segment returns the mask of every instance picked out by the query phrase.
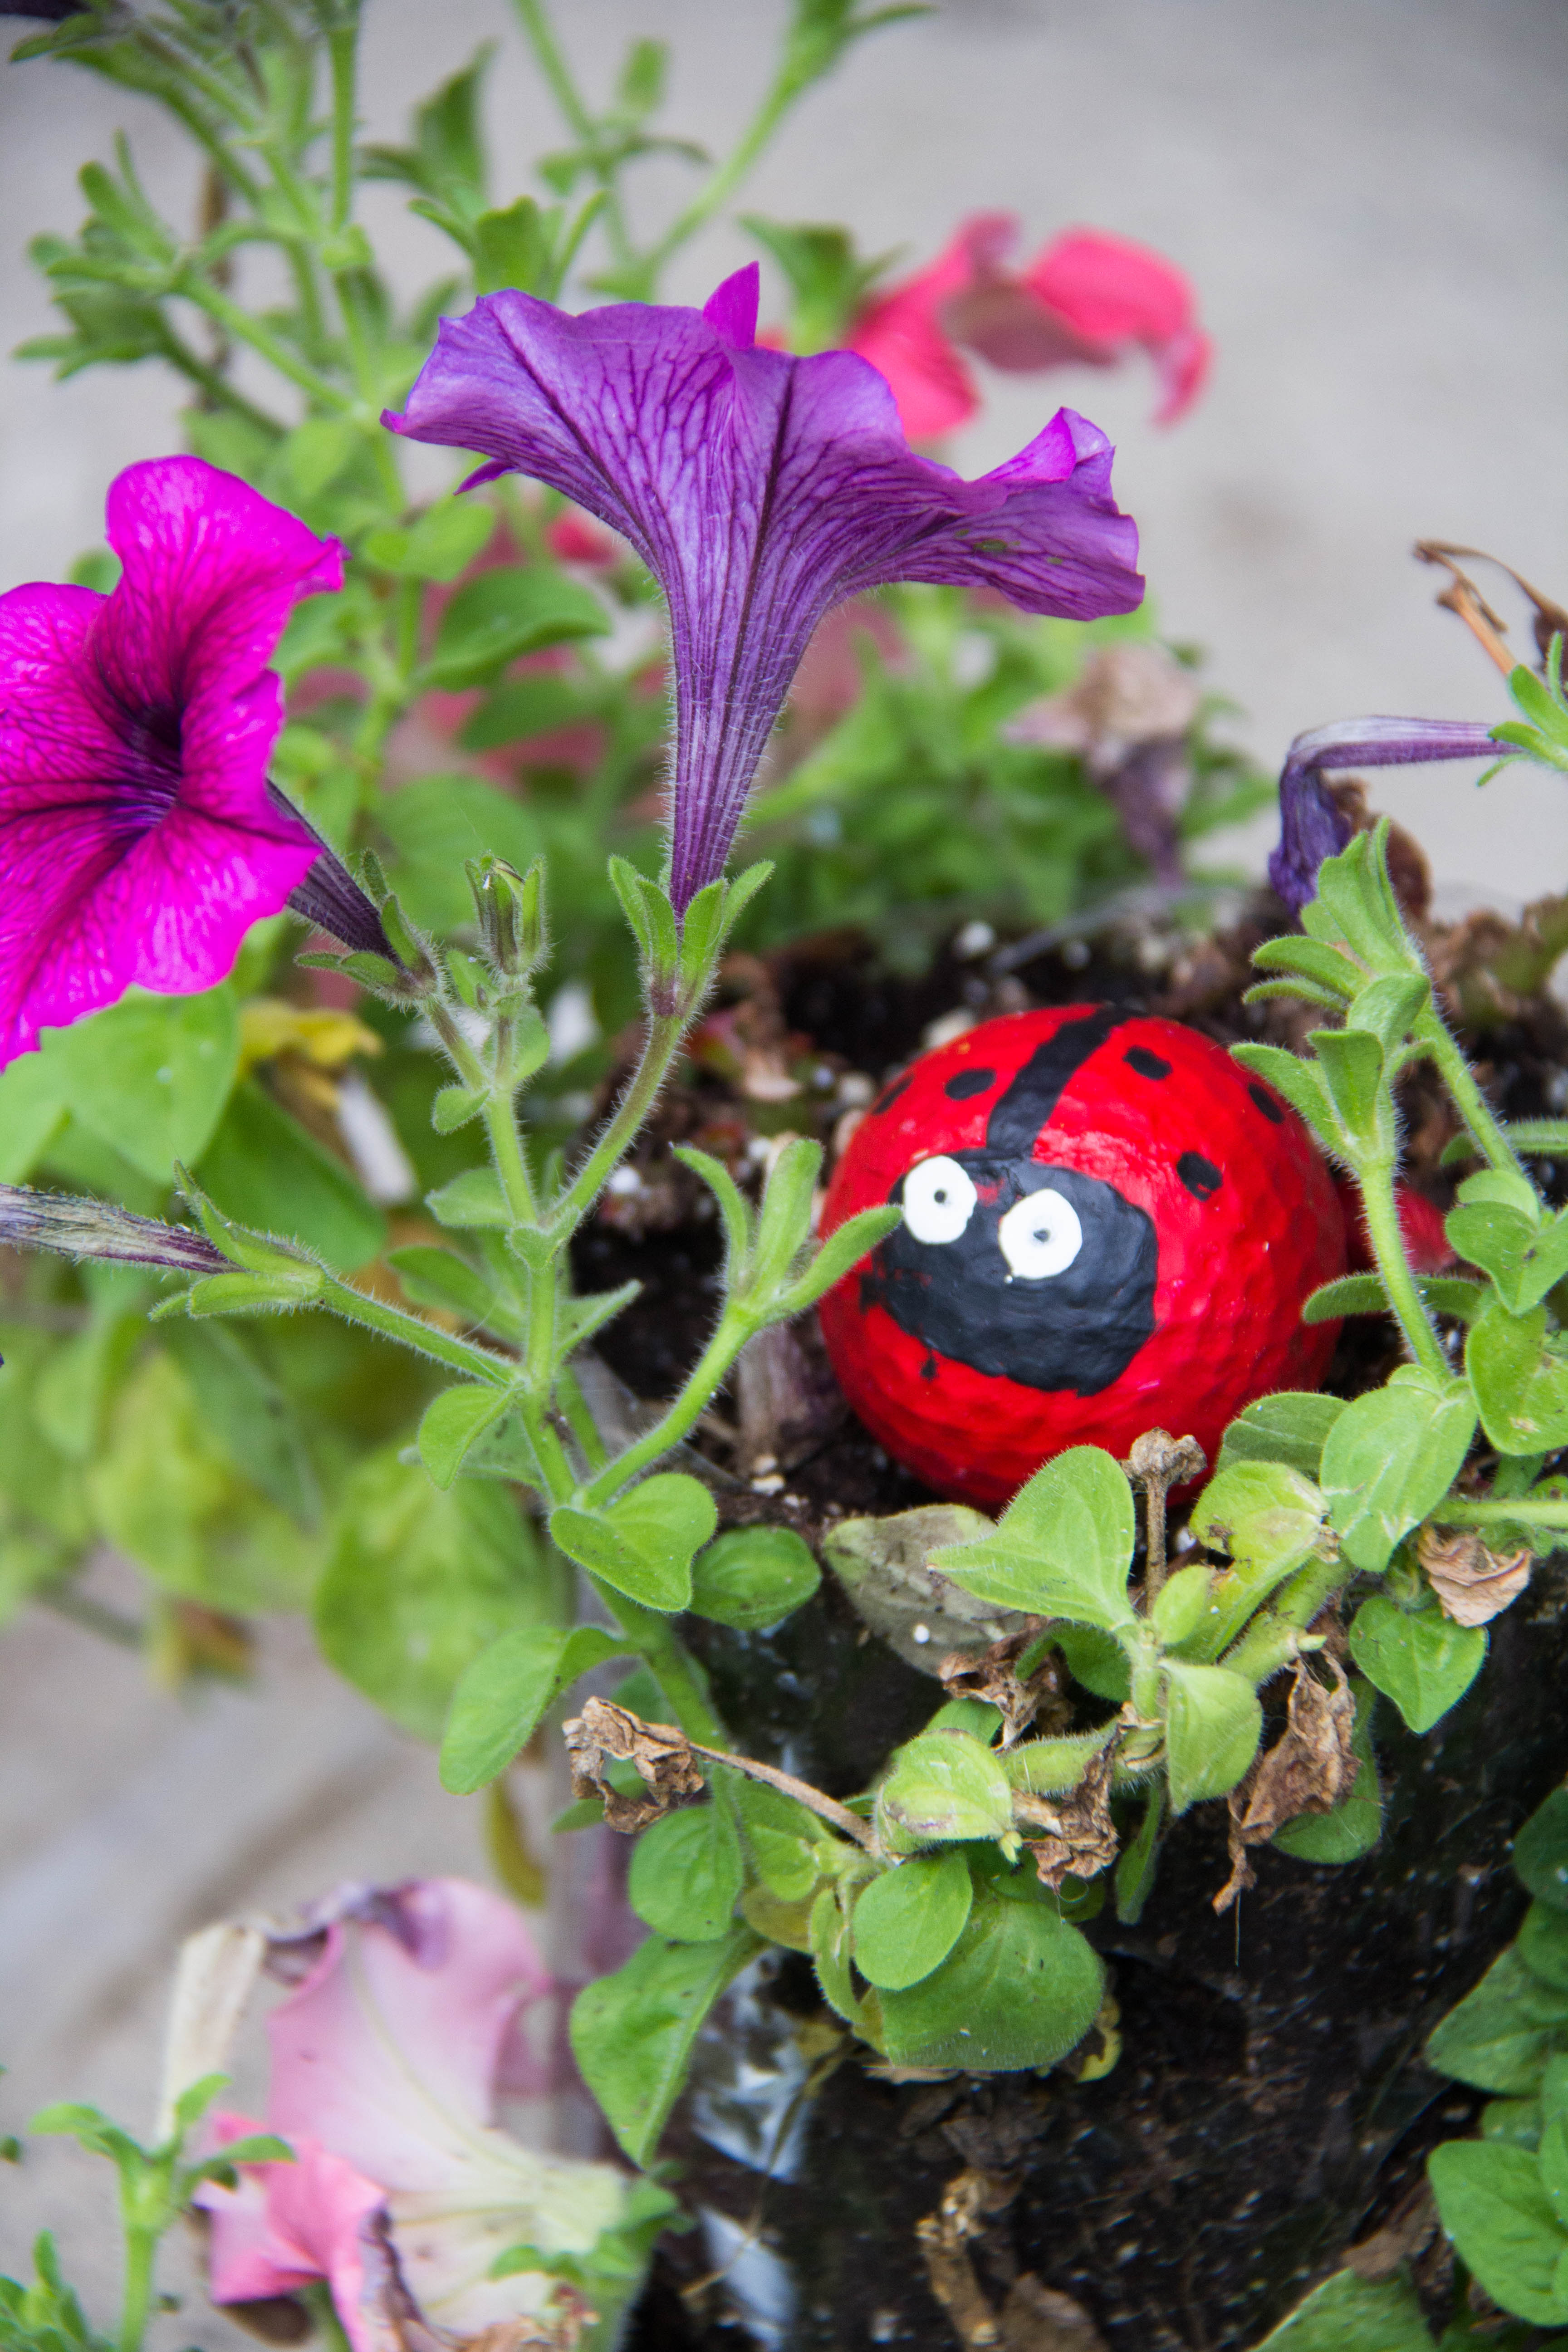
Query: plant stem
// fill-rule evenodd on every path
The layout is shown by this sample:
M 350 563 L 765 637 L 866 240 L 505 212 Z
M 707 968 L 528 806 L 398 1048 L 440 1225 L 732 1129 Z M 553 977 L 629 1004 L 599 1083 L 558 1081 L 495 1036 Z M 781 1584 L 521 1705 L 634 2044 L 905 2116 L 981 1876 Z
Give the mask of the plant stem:
M 1485 1527 L 1500 1521 L 1568 1530 L 1568 1497 L 1546 1498 L 1532 1502 L 1528 1496 L 1510 1498 L 1449 1496 L 1430 1514 L 1435 1520 L 1445 1525 Z
M 1367 1161 L 1355 1171 L 1362 1195 L 1367 1235 L 1393 1310 L 1415 1360 L 1434 1376 L 1447 1381 L 1451 1370 L 1407 1260 L 1394 1198 L 1393 1160 Z
M 687 1025 L 679 1014 L 654 1014 L 649 1017 L 647 1038 L 637 1068 L 610 1120 L 579 1172 L 548 1213 L 549 1232 L 563 1240 L 574 1233 L 607 1180 L 634 1140 L 652 1108 L 679 1050 Z
M 583 1502 L 589 1507 L 603 1505 L 646 1468 L 658 1461 L 690 1432 L 719 1390 L 742 1349 L 764 1324 L 756 1315 L 731 1303 L 724 1311 L 716 1332 L 671 1404 L 655 1424 L 604 1470 L 584 1490 Z
M 1347 1582 L 1352 1570 L 1339 1556 L 1315 1555 L 1287 1582 L 1275 1605 L 1276 1613 L 1284 1622 L 1303 1629 L 1307 1628 L 1334 1592 Z
M 126 2223 L 125 2248 L 121 2307 L 117 2339 L 117 2352 L 141 2352 L 151 2308 L 154 2262 L 159 2234 L 149 2228 Z
M 877 1841 L 868 1824 L 844 1806 L 794 1776 L 756 1760 L 708 1748 L 692 1740 L 692 1752 L 765 1784 L 794 1800 L 868 1851 L 877 1852 Z
M 666 264 L 735 192 L 766 146 L 790 108 L 807 85 L 784 68 L 775 77 L 752 121 L 727 159 L 717 167 L 701 190 L 644 257 L 642 265 L 651 289 Z
M 331 221 L 334 229 L 342 229 L 349 221 L 353 202 L 353 146 L 358 21 L 357 8 L 353 22 L 333 29 L 327 37 L 332 93 L 332 191 Z
M 498 1389 L 511 1389 L 517 1381 L 517 1363 L 442 1331 L 436 1326 L 388 1304 L 330 1275 L 316 1304 L 460 1372 L 465 1378 Z
M 1412 1033 L 1436 1066 L 1473 1139 L 1495 1170 L 1523 1175 L 1521 1163 L 1485 1097 L 1457 1040 L 1433 1004 L 1418 1017 Z
M 353 413 L 353 400 L 293 354 L 287 345 L 241 307 L 206 281 L 195 279 L 180 289 L 185 298 L 220 323 L 232 336 L 249 344 L 268 363 L 321 405 L 338 414 Z
M 514 1223 L 531 1226 L 536 1217 L 536 1202 L 520 1129 L 509 1092 L 495 1088 L 487 1095 L 483 1116 L 498 1176 Z M 500 1059 L 507 1060 L 506 1039 L 498 1040 Z
M 659 1682 L 680 1728 L 691 1741 L 700 1740 L 721 1752 L 722 1760 L 730 1760 L 723 1748 L 724 1727 L 710 1707 L 689 1659 L 668 1618 L 634 1601 L 590 1574 L 589 1582 Z
M 219 371 L 202 360 L 165 321 L 163 328 L 165 355 L 171 363 L 217 404 L 228 408 L 263 430 L 280 438 L 288 428 L 234 388 Z
M 584 144 L 593 142 L 595 124 L 575 86 L 541 0 L 513 0 L 522 28 L 543 76 L 567 124 Z

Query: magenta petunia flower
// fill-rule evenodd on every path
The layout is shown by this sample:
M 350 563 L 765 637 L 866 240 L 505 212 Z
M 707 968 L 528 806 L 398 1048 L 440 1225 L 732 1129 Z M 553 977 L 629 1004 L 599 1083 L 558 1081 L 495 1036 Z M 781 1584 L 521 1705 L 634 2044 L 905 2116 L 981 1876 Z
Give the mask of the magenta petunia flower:
M 1324 859 L 1343 851 L 1350 841 L 1352 826 L 1324 781 L 1324 773 L 1364 767 L 1418 764 L 1458 759 L 1501 761 L 1514 755 L 1517 747 L 1495 740 L 1487 723 L 1375 716 L 1327 724 L 1294 738 L 1279 779 L 1281 835 L 1267 865 L 1270 885 L 1294 915 L 1317 895 L 1318 870 Z
M 492 461 L 473 480 L 516 469 L 547 482 L 625 536 L 658 578 L 670 605 L 676 709 L 670 890 L 678 910 L 721 873 L 762 754 L 813 629 L 831 607 L 863 590 L 902 580 L 990 589 L 1027 611 L 1085 619 L 1133 609 L 1142 599 L 1134 526 L 1110 497 L 1111 446 L 1093 425 L 1064 409 L 1021 454 L 973 483 L 909 449 L 888 383 L 865 360 L 846 352 L 799 358 L 755 345 L 758 274 L 754 264 L 721 284 L 704 310 L 615 304 L 574 317 L 519 291 L 487 296 L 461 320 L 443 322 L 437 347 L 391 428 L 417 439 L 486 453 Z
M 0 1066 L 37 1045 L 40 1028 L 65 1025 L 119 999 L 132 983 L 172 994 L 205 990 L 228 973 L 248 926 L 289 902 L 356 946 L 377 946 L 375 912 L 310 828 L 267 783 L 268 759 L 284 717 L 280 684 L 266 667 L 297 599 L 342 585 L 342 551 L 231 476 L 191 457 L 133 465 L 116 479 L 108 496 L 107 536 L 124 570 L 108 596 L 79 586 L 31 583 L 0 595 Z

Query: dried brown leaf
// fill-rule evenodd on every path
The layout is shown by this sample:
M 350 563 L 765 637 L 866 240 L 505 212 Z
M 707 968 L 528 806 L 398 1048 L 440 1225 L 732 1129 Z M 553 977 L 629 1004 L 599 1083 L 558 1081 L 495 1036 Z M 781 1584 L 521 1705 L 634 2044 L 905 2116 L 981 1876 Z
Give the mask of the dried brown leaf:
M 1031 1673 L 1022 1677 L 1017 1671 L 1020 1659 L 1037 1644 L 1045 1621 L 1037 1620 L 990 1645 L 978 1655 L 962 1651 L 950 1652 L 942 1661 L 940 1675 L 951 1698 L 973 1697 L 996 1706 L 1003 1716 L 1002 1748 L 1010 1749 L 1027 1728 L 1043 1714 L 1047 1729 L 1064 1727 L 1071 1712 L 1062 1692 L 1060 1659 L 1055 1651 L 1047 1651 Z
M 1110 1812 L 1109 1799 L 1113 1766 L 1113 1747 L 1108 1743 L 1075 1788 L 1062 1794 L 1046 1796 L 1019 1791 L 1014 1798 L 1015 1818 L 1034 1857 L 1039 1881 L 1056 1890 L 1068 1874 L 1086 1880 L 1110 1866 L 1119 1853 L 1119 1841 Z
M 1107 2352 L 1107 2347 L 1089 2314 L 1073 2297 L 1046 2286 L 1030 2272 L 1014 2281 L 1000 2316 L 1000 2341 L 1004 2352 Z
M 1303 1814 L 1328 1812 L 1351 1791 L 1360 1766 L 1353 1750 L 1354 1705 L 1342 1667 L 1331 1657 L 1327 1660 L 1335 1685 L 1328 1690 L 1299 1658 L 1283 1734 L 1232 1793 L 1229 1799 L 1231 1878 L 1213 1901 L 1215 1912 L 1223 1914 L 1255 1880 L 1245 1849 L 1269 1841 L 1280 1827 Z
M 1529 1582 L 1533 1560 L 1527 1548 L 1502 1556 L 1489 1549 L 1474 1529 L 1443 1531 L 1426 1526 L 1417 1542 L 1418 1554 L 1444 1614 L 1462 1627 L 1471 1628 L 1487 1623 L 1518 1599 Z
M 585 1702 L 581 1715 L 565 1722 L 563 1733 L 571 1761 L 574 1793 L 578 1799 L 601 1798 L 607 1824 L 629 1834 L 661 1816 L 682 1799 L 700 1794 L 704 1785 L 688 1738 L 677 1727 L 647 1722 L 609 1701 L 592 1696 Z M 610 1761 L 630 1762 L 649 1793 L 644 1801 L 624 1795 L 609 1783 L 605 1768 Z

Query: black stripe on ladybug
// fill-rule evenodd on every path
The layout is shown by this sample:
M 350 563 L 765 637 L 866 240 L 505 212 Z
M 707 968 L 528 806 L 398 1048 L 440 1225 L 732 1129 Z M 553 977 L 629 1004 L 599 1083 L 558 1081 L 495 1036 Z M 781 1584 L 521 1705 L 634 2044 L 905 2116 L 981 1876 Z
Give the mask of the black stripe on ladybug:
M 904 1223 L 877 1249 L 862 1278 L 862 1303 L 879 1303 L 902 1328 L 937 1354 L 1031 1388 L 1090 1395 L 1113 1384 L 1153 1332 L 1159 1239 L 1149 1214 L 1100 1179 L 1036 1160 L 1033 1150 L 1073 1077 L 1124 1018 L 1110 1007 L 1063 1024 L 1024 1064 L 992 1110 L 984 1146 L 926 1159 L 909 1170 L 889 1195 L 904 1208 Z M 946 1092 L 961 1099 L 983 1087 L 949 1082 Z M 994 1074 L 973 1071 L 959 1077 L 994 1082 Z

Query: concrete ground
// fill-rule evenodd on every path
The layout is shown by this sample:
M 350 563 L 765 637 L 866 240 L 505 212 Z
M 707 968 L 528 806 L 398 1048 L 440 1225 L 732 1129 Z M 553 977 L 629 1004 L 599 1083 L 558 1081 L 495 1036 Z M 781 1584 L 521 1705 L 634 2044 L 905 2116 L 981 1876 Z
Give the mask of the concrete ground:
M 1568 16 L 1558 0 L 945 0 L 929 17 L 868 42 L 792 122 L 745 194 L 746 207 L 784 220 L 846 218 L 866 248 L 929 256 L 970 210 L 1016 207 L 1030 247 L 1074 221 L 1113 228 L 1161 247 L 1191 271 L 1220 352 L 1212 390 L 1186 424 L 1156 432 L 1144 373 L 997 380 L 955 454 L 965 472 L 995 462 L 1067 398 L 1117 438 L 1120 495 L 1142 525 L 1147 572 L 1168 630 L 1203 643 L 1246 742 L 1270 763 L 1300 728 L 1370 710 L 1498 718 L 1501 684 L 1408 556 L 1418 535 L 1489 546 L 1565 597 L 1563 95 L 1568 80 Z M 47 2097 L 89 2097 L 144 2120 L 153 2101 L 163 1976 L 176 1937 L 218 1912 L 304 1899 L 336 1878 L 480 1866 L 472 1809 L 438 1794 L 429 1758 L 389 1731 L 284 1628 L 268 1637 L 257 1689 L 178 1703 L 150 1688 L 133 1658 L 37 1612 L 0 1636 L 0 2132 Z M 120 466 L 176 445 L 171 387 L 153 370 L 96 373 L 58 388 L 38 367 L 0 366 L 0 586 L 59 572 L 98 534 L 104 488 Z M 48 329 L 48 305 L 23 255 L 27 236 L 79 220 L 73 172 L 125 127 L 150 187 L 188 210 L 188 167 L 149 110 L 62 68 L 0 66 L 0 332 L 6 345 Z M 632 33 L 664 34 L 677 50 L 669 127 L 720 144 L 760 85 L 782 0 L 569 0 L 563 33 L 591 87 L 602 90 Z M 367 129 L 395 138 L 415 97 L 490 37 L 501 40 L 489 103 L 500 184 L 510 194 L 528 156 L 560 138 L 526 72 L 503 0 L 368 0 Z M 1426 770 L 1380 787 L 1378 800 L 1417 830 L 1451 889 L 1515 901 L 1560 886 L 1568 862 L 1568 796 L 1549 778 L 1509 778 L 1477 803 L 1471 771 Z M 106 2262 L 83 2247 L 100 2189 L 84 2160 L 56 2147 L 0 2178 L 0 2268 L 16 2268 L 36 2227 L 57 2223 L 105 2313 Z M 441 268 L 439 239 L 384 190 L 374 205 L 409 284 Z M 671 292 L 699 298 L 749 249 L 725 226 L 683 259 Z M 168 2322 L 162 2342 L 223 2352 L 243 2339 L 195 2314 Z M 679 173 L 658 164 L 646 177 L 650 209 L 671 203 Z

